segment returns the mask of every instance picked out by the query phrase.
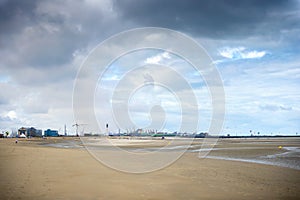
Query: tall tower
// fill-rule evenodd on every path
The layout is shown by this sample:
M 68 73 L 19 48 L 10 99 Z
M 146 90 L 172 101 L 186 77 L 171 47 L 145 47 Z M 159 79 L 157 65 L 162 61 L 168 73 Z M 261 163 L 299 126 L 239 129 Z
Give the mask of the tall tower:
M 106 125 L 106 135 L 109 135 L 108 122 Z
M 64 126 L 64 136 L 67 136 L 66 123 Z

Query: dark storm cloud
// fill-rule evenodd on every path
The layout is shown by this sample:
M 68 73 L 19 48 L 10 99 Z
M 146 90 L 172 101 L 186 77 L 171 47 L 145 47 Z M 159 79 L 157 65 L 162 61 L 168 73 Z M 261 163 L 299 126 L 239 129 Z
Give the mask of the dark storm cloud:
M 163 1 L 159 0 L 144 1 L 138 0 L 114 0 L 114 7 L 121 17 L 131 20 L 143 26 L 160 26 L 208 37 L 234 38 L 239 37 L 246 37 L 255 33 L 263 36 L 267 32 L 275 32 L 285 27 L 294 28 L 290 26 L 299 26 L 299 18 L 295 19 L 291 13 L 297 11 L 299 4 L 295 1 L 282 0 L 266 1 L 257 0 L 253 1 L 239 0 L 234 1 L 232 0 L 223 1 L 215 0 L 210 1 L 180 0 L 167 0 Z
M 85 54 L 90 47 L 93 47 L 104 39 L 111 35 L 111 30 L 117 29 L 117 23 L 112 24 L 114 20 L 109 7 L 109 3 L 84 1 L 64 1 L 48 0 L 40 1 L 28 0 L 24 1 L 10 0 L 6 1 L 0 0 L 0 53 L 1 57 L 0 66 L 0 71 L 5 70 L 7 75 L 20 84 L 30 85 L 35 87 L 57 81 L 73 79 L 76 74 L 76 69 L 81 63 L 74 63 L 77 54 Z
M 41 25 L 51 24 L 55 24 L 54 20 L 50 18 L 46 19 L 45 14 L 36 12 L 38 5 L 38 1 L 31 1 L 33 0 L 23 1 L 9 0 L 0 2 L 0 24 L 1 28 L 0 33 L 0 43 L 3 49 L 7 51 L 2 53 L 5 54 L 16 55 L 12 62 L 5 63 L 11 67 L 17 67 L 27 65 L 37 67 L 42 65 L 45 66 L 57 63 L 62 63 L 68 61 L 67 56 L 62 54 L 65 50 L 67 52 L 71 45 L 63 45 L 62 41 L 56 40 L 58 39 L 57 34 L 51 34 Z M 62 20 L 57 20 L 56 25 L 62 22 Z M 58 44 L 61 44 L 60 48 L 58 48 Z M 18 60 L 23 63 L 18 63 Z
M 0 3 L 0 27 L 1 25 L 0 33 L 2 37 L 5 34 L 14 34 L 18 32 L 25 26 L 32 23 L 35 19 L 35 15 L 33 11 L 35 10 L 37 1 L 29 0 L 30 1 L 14 0 L 1 0 Z M 1 39 L 1 44 L 3 41 L 1 37 Z
M 73 55 L 76 50 L 84 49 L 90 44 L 97 40 L 101 41 L 109 32 L 111 26 L 107 25 L 112 21 L 105 21 L 111 17 L 106 17 L 106 11 L 101 4 L 95 5 L 89 5 L 88 3 L 79 1 L 74 2 L 70 1 L 13 1 L 0 1 L 0 44 L 2 48 L 2 55 L 7 54 L 14 57 L 10 59 L 5 59 L 6 65 L 17 68 L 21 66 L 26 66 L 38 68 L 49 67 L 56 67 L 68 63 L 73 60 Z
M 293 38 L 299 33 L 290 31 L 295 27 L 299 27 L 299 17 L 293 14 L 297 8 L 295 1 L 219 1 L 215 0 L 211 1 L 152 0 L 148 1 L 134 0 L 115 0 L 112 4 L 108 1 L 102 1 L 98 3 L 86 1 L 42 1 L 28 0 L 24 1 L 18 0 L 0 0 L 0 50 L 3 66 L 16 69 L 25 67 L 41 68 L 60 67 L 71 62 L 74 58 L 74 52 L 97 44 L 113 34 L 126 29 L 144 26 L 158 26 L 170 28 L 199 36 L 214 38 L 232 38 L 236 39 L 253 35 L 264 35 L 268 37 L 279 34 L 281 29 L 286 29 Z
M 37 15 L 36 12 L 38 1 L 32 0 L 25 1 L 17 0 L 5 0 L 0 2 L 0 42 L 3 57 L 5 58 L 4 61 L 8 61 L 7 65 L 11 68 L 17 66 L 21 66 L 17 59 L 22 60 L 22 65 L 30 64 L 33 65 L 40 64 L 39 60 L 43 55 L 43 49 L 40 45 L 37 51 L 36 49 L 35 42 L 41 36 L 34 32 L 34 27 L 38 24 L 42 17 Z M 6 54 L 12 55 L 16 55 L 12 63 L 7 59 Z M 25 32 L 26 28 L 31 30 L 31 36 L 26 35 Z M 35 55 L 36 60 L 34 60 L 32 54 L 36 54 Z M 43 36 L 46 36 L 45 32 Z

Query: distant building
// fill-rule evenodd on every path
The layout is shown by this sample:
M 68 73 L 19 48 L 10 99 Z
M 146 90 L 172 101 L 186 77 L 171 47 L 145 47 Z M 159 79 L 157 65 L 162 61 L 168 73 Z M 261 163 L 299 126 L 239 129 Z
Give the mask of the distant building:
M 24 134 L 26 137 L 27 135 L 27 129 L 29 128 L 21 127 L 22 128 L 18 129 L 18 136 L 21 136 L 19 135 Z
M 44 136 L 49 137 L 55 137 L 59 136 L 58 132 L 59 131 L 55 130 L 48 129 L 44 131 Z
M 22 127 L 19 129 L 18 130 L 18 136 L 22 135 L 22 134 L 26 136 L 27 137 L 42 137 L 42 131 L 41 129 L 37 129 L 33 127 L 28 128 Z
M 205 138 L 209 136 L 209 134 L 205 132 L 201 132 L 201 133 L 195 135 L 195 138 Z
M 27 136 L 34 137 L 42 137 L 42 130 L 40 129 L 36 129 L 33 127 L 32 127 L 27 130 L 28 132 L 27 131 Z
M 143 129 L 137 129 L 136 132 L 138 134 L 142 134 L 143 133 Z

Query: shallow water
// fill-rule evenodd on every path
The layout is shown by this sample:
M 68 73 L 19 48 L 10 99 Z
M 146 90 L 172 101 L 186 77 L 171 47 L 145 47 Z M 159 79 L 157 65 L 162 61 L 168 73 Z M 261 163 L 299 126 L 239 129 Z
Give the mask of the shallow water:
M 300 147 L 283 147 L 284 152 L 280 153 L 276 153 L 262 156 L 245 157 L 237 155 L 223 156 L 215 156 L 209 155 L 205 158 L 213 159 L 217 159 L 235 161 L 263 164 L 285 167 L 291 168 L 295 169 L 300 170 Z M 185 151 L 195 153 L 199 152 L 222 151 L 232 150 L 232 151 L 258 149 L 271 149 L 275 147 L 237 147 L 205 148 L 201 148 L 201 145 L 185 145 L 169 146 L 161 148 L 155 147 L 140 148 L 136 147 L 126 148 L 116 148 L 113 146 L 98 146 L 96 145 L 90 146 L 86 145 L 88 150 L 118 150 L 122 149 L 131 152 L 145 152 L 168 151 Z M 69 141 L 64 141 L 55 143 L 43 144 L 43 146 L 48 146 L 58 148 L 85 148 L 81 141 Z M 91 142 L 87 144 L 92 144 Z
M 264 156 L 260 156 L 253 158 L 234 157 L 218 156 L 207 156 L 206 158 L 214 159 L 229 160 L 234 161 L 249 162 L 254 163 L 271 165 L 285 167 L 291 168 L 295 169 L 300 170 L 300 148 L 296 147 L 286 147 L 282 149 L 284 149 L 288 151 L 282 153 L 272 154 Z
M 82 143 L 79 141 L 73 141 L 67 140 L 62 142 L 50 143 L 42 144 L 42 146 L 45 146 L 57 148 L 67 148 L 65 149 L 72 148 L 83 148 Z

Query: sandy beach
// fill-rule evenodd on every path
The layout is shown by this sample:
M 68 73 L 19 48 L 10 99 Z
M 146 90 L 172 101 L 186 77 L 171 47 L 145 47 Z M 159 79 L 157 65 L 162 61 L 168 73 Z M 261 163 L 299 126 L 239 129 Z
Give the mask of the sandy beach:
M 269 139 L 256 141 L 246 140 L 220 140 L 216 146 L 217 150 L 210 153 L 207 159 L 198 159 L 196 148 L 192 146 L 182 157 L 168 167 L 151 173 L 137 174 L 132 174 L 116 171 L 102 164 L 93 157 L 86 149 L 81 146 L 79 138 L 56 139 L 22 139 L 16 144 L 14 139 L 0 139 L 0 177 L 1 199 L 300 199 L 300 171 L 291 167 L 284 167 L 267 164 L 261 164 L 253 162 L 242 162 L 238 161 L 239 156 L 246 159 L 250 159 L 258 157 L 262 159 L 279 154 L 285 155 L 288 150 L 278 149 L 278 145 L 290 147 L 300 147 L 299 139 L 281 139 L 275 140 Z M 142 141 L 137 145 L 144 146 L 163 145 L 166 141 L 157 140 L 149 142 Z M 67 143 L 77 144 L 70 148 L 57 148 L 51 144 Z M 274 160 L 286 159 L 281 156 Z M 107 155 L 113 152 L 106 150 Z M 197 146 L 197 140 L 192 144 Z M 217 159 L 222 157 L 230 159 Z M 127 141 L 132 147 L 133 140 L 131 143 Z M 124 142 L 118 142 L 124 146 Z

